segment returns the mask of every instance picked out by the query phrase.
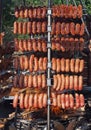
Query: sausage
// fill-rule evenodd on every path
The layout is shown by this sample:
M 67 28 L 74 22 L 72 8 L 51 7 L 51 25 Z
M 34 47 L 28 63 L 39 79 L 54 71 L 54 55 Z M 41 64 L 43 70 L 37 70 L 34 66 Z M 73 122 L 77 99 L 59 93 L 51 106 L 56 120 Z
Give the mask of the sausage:
M 28 51 L 32 51 L 33 49 L 32 44 L 32 40 L 28 39 L 27 43 L 28 41 L 27 45 L 28 43 Z
M 42 33 L 46 33 L 47 29 L 47 23 L 46 22 L 42 22 L 42 26 L 41 31 Z
M 71 60 L 67 59 L 65 61 L 65 72 L 69 72 L 70 68 L 70 61 Z
M 57 87 L 58 85 L 58 80 L 57 75 L 53 75 L 53 82 L 54 80 L 53 87 L 54 91 Z
M 65 109 L 65 94 L 61 94 L 61 101 L 62 109 Z
M 32 32 L 32 23 L 31 22 L 27 22 L 27 34 L 31 34 Z
M 52 24 L 52 28 L 51 35 L 54 35 L 56 32 L 55 33 L 56 29 L 56 25 L 53 21 Z
M 85 100 L 83 94 L 80 94 L 79 99 L 80 97 L 80 107 L 83 107 L 85 104 Z
M 24 56 L 20 56 L 19 59 L 20 65 L 20 69 L 23 70 L 24 70 L 24 63 L 23 65 L 24 61 Z
M 65 94 L 65 107 L 68 108 L 70 107 L 70 103 L 69 96 L 68 94 Z
M 42 14 L 41 10 L 42 11 L 40 7 L 38 7 L 37 10 L 37 18 L 40 19 L 41 19 L 41 12 Z
M 47 52 L 47 44 L 45 40 L 42 40 L 42 50 L 43 52 Z
M 34 63 L 33 65 L 34 59 L 34 55 L 31 55 L 29 61 L 29 69 L 31 73 L 33 70 Z
M 70 25 L 70 32 L 74 37 L 75 33 L 75 23 L 71 22 Z
M 22 33 L 23 29 L 22 31 L 23 23 L 22 22 L 18 22 L 18 34 L 22 34 Z
M 24 51 L 24 46 L 23 48 L 24 44 L 23 46 L 23 40 L 20 39 L 18 43 L 19 43 L 18 46 L 19 44 L 18 48 L 20 51 Z
M 30 7 L 28 11 L 29 18 L 32 19 L 33 17 L 33 9 Z
M 60 59 L 57 58 L 56 62 L 57 66 L 57 67 L 56 71 L 59 72 L 61 71 L 61 66 Z
M 18 24 L 15 20 L 14 24 L 14 28 L 13 33 L 16 34 L 18 33 Z
M 37 81 L 38 83 L 37 79 L 37 75 L 34 75 L 33 78 L 33 86 L 35 89 L 38 85 L 38 84 Z
M 37 8 L 35 8 L 37 7 L 33 8 L 33 13 L 32 11 L 33 15 L 33 18 L 36 18 L 37 16 Z
M 70 76 L 69 79 L 69 89 L 73 89 L 74 87 L 74 80 L 73 76 Z
M 76 19 L 77 17 L 77 7 L 75 6 L 73 6 L 73 19 Z
M 25 94 L 24 101 L 24 108 L 28 109 L 29 105 L 29 94 L 27 94 L 29 93 Z
M 47 69 L 47 58 L 45 56 L 43 59 L 43 70 L 46 71 Z
M 56 71 L 57 67 L 57 63 L 55 58 L 52 58 L 52 70 Z
M 62 80 L 61 85 L 60 91 L 61 89 L 61 91 L 65 89 L 65 78 L 63 74 L 61 74 L 61 82 Z
M 74 90 L 78 90 L 79 85 L 78 84 L 78 76 L 76 74 L 74 77 Z
M 57 95 L 57 106 L 61 108 L 61 95 Z
M 19 49 L 19 40 L 15 38 L 14 40 L 15 46 L 14 44 L 15 48 L 15 51 L 18 51 Z
M 61 71 L 64 72 L 65 70 L 65 59 L 63 57 L 61 60 Z
M 34 95 L 35 94 L 30 94 L 29 97 L 29 109 L 33 107 Z
M 34 70 L 35 72 L 38 71 L 39 68 L 38 63 L 38 58 L 36 57 L 34 57 Z
M 27 34 L 27 22 L 23 22 L 22 26 L 23 24 L 22 32 L 23 34 Z
M 72 58 L 70 61 L 70 71 L 73 72 L 75 71 L 75 66 L 74 68 L 75 64 L 75 59 Z
M 72 18 L 73 14 L 73 5 L 71 5 L 73 4 L 69 5 L 69 18 Z
M 30 89 L 33 85 L 33 79 L 32 75 L 29 75 L 28 80 L 28 87 L 30 87 Z
M 70 101 L 69 105 L 70 103 L 70 108 L 72 108 L 73 110 L 74 106 L 74 98 L 72 94 L 69 94 L 69 103 Z
M 75 34 L 79 35 L 81 28 L 80 24 L 78 22 L 75 27 Z
M 67 23 L 65 25 L 65 34 L 69 34 L 70 32 L 70 25 L 71 24 Z
M 65 28 L 64 30 L 65 26 L 65 24 L 64 21 L 61 25 L 61 34 L 64 35 L 65 35 Z
M 34 20 L 32 23 L 32 33 L 35 34 L 36 34 L 36 22 Z
M 42 74 L 42 88 L 45 88 L 47 83 L 46 82 L 46 78 L 44 74 Z
M 17 75 L 15 75 L 13 81 L 13 87 L 18 87 L 19 85 L 19 81 L 18 83 L 19 79 L 19 76 Z
M 28 48 L 27 41 L 28 40 L 24 39 L 22 45 L 23 43 L 23 51 L 28 51 Z
M 57 22 L 56 25 L 56 35 L 59 35 L 60 34 L 60 30 L 61 26 L 60 22 Z
M 69 86 L 70 80 L 68 75 L 66 75 L 65 78 L 65 89 L 69 89 Z
M 28 75 L 25 75 L 24 78 L 24 87 L 28 87 L 28 83 L 29 79 Z
M 32 102 L 34 102 L 33 106 L 34 108 L 38 108 L 38 96 L 40 96 L 36 93 L 35 95 L 34 93 L 34 101 Z
M 82 90 L 83 86 L 83 76 L 79 76 L 78 81 L 79 79 L 78 83 L 78 87 L 79 85 L 78 90 Z
M 24 18 L 24 8 L 22 6 L 19 12 L 19 14 L 20 18 Z
M 80 36 L 84 35 L 85 31 L 85 24 L 83 22 L 81 25 Z
M 21 74 L 19 80 L 19 87 L 22 88 L 24 87 L 24 75 Z
M 40 39 L 38 39 L 37 42 L 37 47 L 39 52 L 43 51 L 42 50 L 42 43 Z
M 79 71 L 80 72 L 82 72 L 84 68 L 84 60 L 82 60 L 84 59 L 80 60 Z
M 41 22 L 37 22 L 36 29 L 37 27 L 36 32 L 36 33 L 40 34 L 41 32 L 41 27 L 42 29 L 41 25 L 42 27 Z
M 17 6 L 15 9 L 15 13 L 14 13 L 16 18 L 19 18 L 19 8 Z
M 47 105 L 47 94 L 45 92 L 43 95 L 43 107 L 45 108 Z
M 80 61 L 81 60 L 77 59 L 75 61 L 75 72 L 78 73 L 79 71 L 79 65 Z
M 18 104 L 18 101 L 19 95 L 20 94 L 16 93 L 13 100 L 13 107 L 16 108 Z
M 20 96 L 19 101 L 19 105 L 22 110 L 24 107 L 24 93 L 21 93 Z
M 39 58 L 39 70 L 42 71 L 43 71 L 43 58 Z
M 75 95 L 76 105 L 75 103 L 77 109 L 78 108 L 80 107 L 80 99 L 79 94 L 76 93 Z
M 41 88 L 42 86 L 42 75 L 38 75 L 37 77 L 38 83 L 38 88 Z
M 61 75 L 57 74 L 57 79 L 58 83 L 56 89 L 56 91 L 60 90 L 62 82 L 61 77 Z
M 28 18 L 29 17 L 28 14 L 29 14 L 28 11 L 29 11 L 27 7 L 24 11 L 24 18 Z
M 20 69 L 19 68 L 19 57 L 16 57 L 13 61 L 13 65 L 16 70 Z
M 51 93 L 52 99 L 52 104 L 54 107 L 57 106 L 57 97 L 55 93 Z
M 78 18 L 81 18 L 83 14 L 83 12 L 82 5 L 78 5 L 77 10 L 77 14 Z
M 24 56 L 24 64 L 23 62 L 24 66 L 24 68 L 26 71 L 29 67 L 29 62 L 27 61 L 29 61 L 27 56 Z
M 36 53 L 37 49 L 38 51 L 36 39 L 33 39 L 32 42 L 33 49 Z
M 38 106 L 39 108 L 43 108 L 43 95 L 45 94 L 42 93 L 38 95 Z
M 41 14 L 41 18 L 45 18 L 46 16 L 47 9 L 48 8 L 44 7 L 40 9 L 42 10 Z

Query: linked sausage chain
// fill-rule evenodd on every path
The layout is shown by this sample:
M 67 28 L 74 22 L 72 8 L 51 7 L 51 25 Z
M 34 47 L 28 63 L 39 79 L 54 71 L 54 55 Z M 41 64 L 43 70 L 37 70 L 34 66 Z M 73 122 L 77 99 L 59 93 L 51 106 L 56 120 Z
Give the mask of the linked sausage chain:
M 14 76 L 14 78 L 13 83 L 14 87 L 25 88 L 23 87 L 27 88 L 25 87 L 34 88 L 39 88 L 37 89 L 43 88 L 41 89 L 47 88 L 46 77 L 46 75 L 45 74 L 33 75 L 21 75 L 23 74 Z
M 46 33 L 47 31 L 47 22 L 38 22 L 32 21 L 34 22 L 14 22 L 14 34 L 37 34 Z M 51 33 L 52 35 L 56 35 L 60 34 L 65 35 L 72 34 L 74 37 L 74 35 L 78 35 L 83 36 L 84 34 L 85 25 L 83 23 L 81 24 L 77 24 L 79 23 L 75 24 L 74 22 L 68 23 L 64 23 L 64 22 L 62 23 L 58 22 L 56 23 L 52 23 L 52 29 Z
M 79 91 L 82 90 L 83 86 L 83 76 L 79 75 L 81 76 L 74 75 L 70 75 L 58 74 L 57 75 L 53 75 L 53 84 L 52 89 L 58 91 L 66 90 L 68 89 L 77 91 L 78 89 Z M 40 89 L 40 88 L 42 89 L 47 88 L 46 78 L 45 74 L 42 74 L 38 75 L 33 75 L 35 76 L 29 75 L 16 75 L 14 78 L 13 83 L 14 87 L 25 88 L 23 87 L 27 88 L 26 87 L 32 88 L 36 88 Z
M 85 25 L 83 23 L 81 24 L 77 23 L 75 24 L 74 22 L 68 23 L 61 22 L 63 23 L 57 22 L 58 23 L 53 22 L 52 25 L 52 29 L 51 34 L 54 35 L 60 35 L 58 34 L 66 35 L 70 34 L 74 36 L 74 35 L 78 35 L 83 36 L 84 34 Z
M 67 90 L 68 89 L 72 90 L 72 89 L 76 91 L 78 90 L 82 90 L 83 88 L 83 76 L 79 75 L 81 76 L 73 75 L 75 76 L 71 75 L 66 75 L 60 74 L 62 75 L 58 74 L 53 76 L 53 81 L 54 81 L 52 89 L 56 90 L 57 91 Z
M 82 38 L 77 39 L 79 38 L 67 38 L 63 37 L 61 38 L 52 38 L 52 50 L 55 51 L 63 51 L 61 52 L 70 51 L 68 50 L 75 51 L 73 50 L 80 51 L 78 50 L 82 51 L 84 48 L 84 39 Z M 31 51 L 38 52 L 36 51 L 43 52 L 47 52 L 47 43 L 45 39 L 27 39 L 29 40 L 24 39 L 24 40 L 22 39 L 18 40 L 20 39 L 16 39 L 14 40 L 15 44 L 15 51 L 23 51 L 21 52 L 27 51 Z
M 76 19 L 77 18 L 81 18 L 83 13 L 82 8 L 82 6 L 80 5 L 77 6 L 69 5 L 70 6 L 66 5 L 62 4 L 63 5 L 54 5 L 52 8 L 53 13 L 53 17 L 57 17 L 66 18 L 71 18 Z
M 38 22 L 34 21 L 32 22 L 14 22 L 14 34 L 25 34 L 23 35 L 28 34 L 37 34 L 46 33 L 47 31 L 47 22 L 43 21 L 45 22 Z
M 71 18 L 75 19 L 77 18 L 81 18 L 83 13 L 82 8 L 82 6 L 80 5 L 77 6 L 79 7 L 71 5 L 68 6 L 63 4 L 64 5 L 56 5 L 52 6 L 52 13 L 53 11 L 52 16 L 53 18 L 57 17 L 66 18 Z M 15 10 L 15 17 L 17 18 L 21 17 L 19 18 L 23 18 L 38 19 L 44 19 L 46 16 L 47 12 L 47 8 L 45 7 L 20 7 L 22 8 L 16 7 Z
M 14 97 L 13 103 L 13 107 L 16 108 L 18 105 L 18 99 L 19 101 L 19 106 L 21 109 L 25 109 L 23 108 L 28 109 L 35 108 L 39 109 L 47 107 L 47 94 L 45 93 L 36 94 L 38 93 L 34 94 L 32 93 L 28 94 L 30 93 L 23 94 L 25 93 L 20 93 L 20 95 L 18 94 L 17 93 Z M 51 105 L 55 107 L 58 107 L 63 109 L 67 109 L 71 108 L 71 109 L 83 107 L 85 104 L 84 100 L 84 96 L 82 94 L 78 94 L 76 93 L 74 97 L 72 94 L 60 94 L 56 95 L 55 93 L 51 93 Z
M 45 7 L 33 7 L 35 8 L 31 7 L 29 7 L 25 8 L 27 7 L 22 7 L 20 8 L 16 7 L 15 10 L 15 17 L 17 18 L 21 17 L 19 18 L 24 18 L 37 19 L 42 19 L 46 18 L 47 10 L 47 8 Z
M 26 51 L 31 51 L 38 52 L 36 51 L 43 52 L 47 52 L 47 43 L 45 39 L 32 39 L 24 40 L 26 39 L 23 40 L 19 39 L 21 40 L 15 39 L 15 50 L 18 51 L 23 51 L 21 52 Z
M 25 56 L 22 56 L 15 58 L 14 62 L 14 66 L 16 70 L 20 68 L 22 70 L 30 70 L 30 72 L 42 71 L 46 71 L 47 69 L 47 57 L 42 58 L 42 57 L 38 59 L 38 58 L 33 55 L 31 55 L 28 59 L 28 57 L 24 55 Z M 62 59 L 56 58 L 52 58 L 52 70 L 56 71 L 57 72 L 69 72 L 78 73 L 83 71 L 84 67 L 84 60 L 82 59 L 76 58 L 78 59 L 71 58 L 73 59 L 68 59 L 60 58 Z

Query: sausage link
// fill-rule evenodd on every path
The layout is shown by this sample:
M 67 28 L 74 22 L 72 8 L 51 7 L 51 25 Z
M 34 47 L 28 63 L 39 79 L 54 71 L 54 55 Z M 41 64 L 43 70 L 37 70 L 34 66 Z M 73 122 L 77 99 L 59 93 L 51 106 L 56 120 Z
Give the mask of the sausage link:
M 13 107 L 16 108 L 18 104 L 18 101 L 19 95 L 20 94 L 16 93 L 13 100 Z
M 19 101 L 19 105 L 22 110 L 24 107 L 24 93 L 21 93 L 20 96 Z
M 29 107 L 29 94 L 25 94 L 24 101 L 24 108 L 28 109 Z
M 62 82 L 61 77 L 61 75 L 59 74 L 57 74 L 57 80 L 58 82 L 57 86 L 56 91 L 60 90 Z

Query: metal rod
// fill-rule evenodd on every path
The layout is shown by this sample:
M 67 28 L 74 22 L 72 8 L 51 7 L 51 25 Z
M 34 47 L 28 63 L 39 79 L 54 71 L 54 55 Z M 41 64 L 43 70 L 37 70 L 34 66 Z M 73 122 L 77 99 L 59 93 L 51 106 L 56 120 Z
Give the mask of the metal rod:
M 86 26 L 85 27 L 86 32 L 88 36 L 89 38 L 90 36 L 89 32 Z M 77 4 L 76 4 L 75 0 L 73 0 L 74 5 L 77 6 Z M 83 18 L 81 18 L 82 23 L 85 23 Z
M 51 122 L 50 117 L 50 96 L 51 90 L 51 86 L 47 83 L 48 86 L 47 91 L 47 104 L 48 102 L 47 107 L 47 130 L 50 130 L 50 120 Z M 52 45 L 51 44 L 51 0 L 48 0 L 48 29 L 47 27 L 48 31 L 48 44 Z M 48 47 L 47 53 L 48 57 L 48 65 L 51 63 L 51 47 Z M 50 81 L 51 77 L 51 67 L 48 66 L 47 72 L 47 80 L 49 79 Z M 50 28 L 50 29 L 49 30 L 49 28 Z M 47 81 L 47 82 L 48 82 L 49 81 Z
M 66 0 L 66 4 L 68 5 L 69 4 L 69 0 Z

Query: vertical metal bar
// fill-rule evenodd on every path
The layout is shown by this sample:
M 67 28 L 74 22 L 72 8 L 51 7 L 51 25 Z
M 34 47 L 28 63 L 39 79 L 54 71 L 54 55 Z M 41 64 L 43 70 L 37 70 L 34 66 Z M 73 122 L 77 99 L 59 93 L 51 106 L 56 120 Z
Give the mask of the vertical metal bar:
M 86 26 L 85 27 L 86 32 L 88 36 L 89 38 L 90 36 L 89 32 Z M 76 4 L 75 0 L 73 0 L 74 5 L 77 6 L 77 4 Z M 83 18 L 81 18 L 82 23 L 85 23 Z
M 68 5 L 69 4 L 69 0 L 66 0 L 66 4 Z
M 47 92 L 47 104 L 48 102 L 47 109 L 47 130 L 50 130 L 50 95 L 51 91 L 50 93 L 51 89 L 50 87 L 52 86 L 48 85 Z M 48 48 L 47 54 L 48 56 L 48 63 L 51 63 L 51 48 Z M 47 79 L 51 79 L 51 69 L 52 68 L 48 67 L 47 74 Z M 48 27 L 51 27 L 51 14 L 48 14 Z M 51 44 L 51 33 L 48 29 L 48 44 Z M 48 10 L 52 9 L 51 8 L 51 0 L 48 0 Z

